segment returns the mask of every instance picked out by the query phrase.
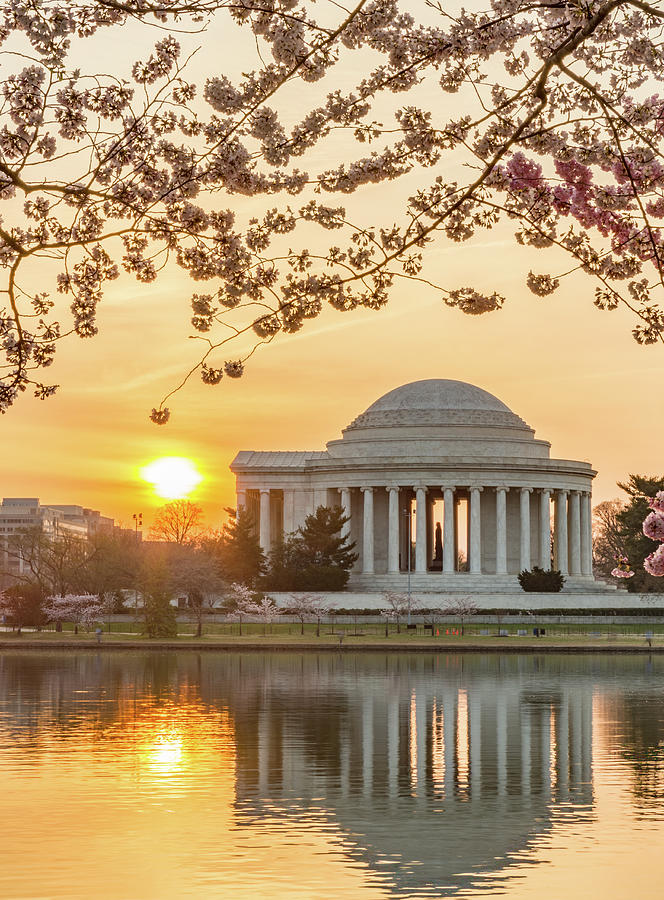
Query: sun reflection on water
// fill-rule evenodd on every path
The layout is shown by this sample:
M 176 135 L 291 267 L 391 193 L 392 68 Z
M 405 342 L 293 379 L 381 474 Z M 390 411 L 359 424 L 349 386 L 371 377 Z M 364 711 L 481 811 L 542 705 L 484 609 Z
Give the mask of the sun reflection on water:
M 150 746 L 147 751 L 148 760 L 148 764 L 151 769 L 156 772 L 163 775 L 167 775 L 180 768 L 183 761 L 183 741 L 181 737 L 164 736 L 159 737 L 154 745 Z

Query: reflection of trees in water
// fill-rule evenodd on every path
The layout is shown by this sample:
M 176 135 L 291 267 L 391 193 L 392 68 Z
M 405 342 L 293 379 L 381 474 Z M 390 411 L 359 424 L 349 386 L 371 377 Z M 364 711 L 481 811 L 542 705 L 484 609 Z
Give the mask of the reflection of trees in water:
M 36 749 L 56 735 L 74 738 L 84 729 L 92 740 L 103 740 L 123 727 L 130 728 L 156 710 L 200 703 L 197 659 L 188 660 L 184 670 L 175 658 L 166 654 L 92 653 L 4 653 L 0 658 L 0 701 L 6 712 L 1 724 L 13 742 Z
M 642 814 L 645 806 L 648 810 L 660 807 L 664 797 L 664 696 L 661 689 L 656 693 L 642 694 L 632 693 L 614 698 L 609 706 L 620 731 L 619 739 L 621 756 L 629 763 L 632 774 L 632 789 L 634 796 L 639 802 L 636 808 L 637 814 Z

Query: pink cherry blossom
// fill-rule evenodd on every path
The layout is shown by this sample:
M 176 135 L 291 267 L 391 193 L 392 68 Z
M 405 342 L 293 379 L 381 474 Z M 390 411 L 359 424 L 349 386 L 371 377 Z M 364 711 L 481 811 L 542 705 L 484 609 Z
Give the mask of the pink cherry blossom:
M 618 578 L 628 578 L 633 577 L 635 573 L 632 571 L 625 570 L 617 567 L 611 571 L 611 575 Z
M 664 513 L 654 509 L 645 519 L 643 525 L 643 532 L 645 536 L 653 540 L 664 541 Z
M 664 576 L 664 542 L 659 547 L 644 560 L 644 569 L 650 574 L 654 576 L 660 577 Z
M 489 229 L 512 230 L 516 242 L 535 251 L 552 247 L 569 259 L 524 269 L 523 280 L 538 298 L 558 289 L 566 273 L 579 272 L 594 280 L 590 296 L 602 311 L 625 306 L 634 317 L 632 335 L 641 345 L 664 341 L 664 98 L 651 89 L 662 76 L 661 11 L 644 3 L 524 4 L 515 0 L 491 0 L 453 14 L 431 3 L 424 14 L 405 0 L 365 0 L 353 9 L 298 0 L 268 0 L 257 5 L 216 0 L 170 0 L 103 4 L 80 0 L 12 0 L 0 9 L 0 53 L 4 65 L 0 91 L 0 261 L 5 299 L 0 310 L 0 412 L 8 409 L 27 388 L 44 400 L 57 389 L 43 380 L 62 340 L 72 332 L 84 339 L 97 335 L 97 308 L 109 283 L 123 272 L 137 280 L 137 304 L 145 286 L 179 266 L 193 281 L 207 284 L 186 299 L 201 355 L 176 385 L 197 373 L 206 384 L 230 388 L 258 348 L 297 332 L 327 306 L 345 312 L 386 306 L 396 282 L 410 279 L 419 291 L 431 287 L 454 314 L 489 315 L 507 303 L 501 285 L 450 283 L 446 272 L 434 283 L 435 265 L 443 246 L 483 239 Z M 206 27 L 222 15 L 224 40 L 255 49 L 236 72 L 218 70 L 226 48 L 206 46 Z M 79 68 L 94 40 L 95 49 L 106 41 L 118 60 L 115 72 Z M 198 42 L 210 67 L 195 85 L 186 70 Z M 138 29 L 144 44 L 124 43 L 122 27 L 137 22 L 158 27 Z M 151 421 L 164 425 L 170 414 L 164 398 L 154 406 Z M 408 186 L 386 204 L 386 185 L 398 179 Z M 352 216 L 339 200 L 356 195 Z M 456 104 L 446 103 L 446 93 L 458 93 Z M 390 216 L 380 221 L 378 210 L 390 207 Z
M 648 505 L 652 510 L 664 513 L 664 491 L 659 491 L 654 498 L 650 498 L 648 501 Z

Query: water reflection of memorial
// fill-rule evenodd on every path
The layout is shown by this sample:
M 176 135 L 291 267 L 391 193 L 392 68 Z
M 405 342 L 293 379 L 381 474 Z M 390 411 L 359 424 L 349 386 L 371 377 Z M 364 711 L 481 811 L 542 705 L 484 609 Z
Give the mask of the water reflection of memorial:
M 130 752 L 133 741 L 150 741 L 150 753 L 175 753 L 181 745 L 205 756 L 206 778 L 214 793 L 214 770 L 234 777 L 234 816 L 239 826 L 282 827 L 295 835 L 310 824 L 321 825 L 340 842 L 346 855 L 357 860 L 398 895 L 454 890 L 509 873 L 512 862 L 525 860 L 557 826 L 575 825 L 593 815 L 593 693 L 610 713 L 605 727 L 618 729 L 615 743 L 625 759 L 656 760 L 649 772 L 660 773 L 664 731 L 664 706 L 659 689 L 664 661 L 614 657 L 386 655 L 208 654 L 4 654 L 0 659 L 0 746 L 27 745 L 52 753 L 54 734 L 65 745 L 84 729 L 102 747 L 121 736 Z M 628 713 L 637 703 L 649 712 L 636 720 Z M 137 772 L 137 786 L 154 771 Z M 187 766 L 187 751 L 173 765 Z
M 308 816 L 310 809 L 320 809 L 339 826 L 350 852 L 389 880 L 397 893 L 429 886 L 459 887 L 472 884 L 481 872 L 501 869 L 551 828 L 553 819 L 588 817 L 592 803 L 592 686 L 562 682 L 552 687 L 550 679 L 533 677 L 533 673 L 482 671 L 482 662 L 433 660 L 431 667 L 416 659 L 391 658 L 381 669 L 354 674 L 351 665 L 320 664 L 316 671 L 291 672 L 286 689 L 264 692 L 246 704 L 251 713 L 234 710 L 238 750 L 237 783 L 238 810 L 243 819 L 280 814 Z

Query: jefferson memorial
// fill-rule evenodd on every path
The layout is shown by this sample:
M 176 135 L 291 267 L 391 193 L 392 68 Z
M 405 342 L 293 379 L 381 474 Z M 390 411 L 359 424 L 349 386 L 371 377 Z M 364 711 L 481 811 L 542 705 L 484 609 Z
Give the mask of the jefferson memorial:
M 345 428 L 340 439 L 330 441 L 323 452 L 240 451 L 230 467 L 236 477 L 237 505 L 252 513 L 259 528 L 260 543 L 267 553 L 277 537 L 296 530 L 319 505 L 341 505 L 349 519 L 346 528 L 360 555 L 348 583 L 350 592 L 410 591 L 420 593 L 522 594 L 516 577 L 522 569 L 556 567 L 566 576 L 565 591 L 580 594 L 612 591 L 612 587 L 594 582 L 592 571 L 591 528 L 591 488 L 595 472 L 589 462 L 550 458 L 550 443 L 535 438 L 534 430 L 495 396 L 469 383 L 434 378 L 403 385 L 382 396 Z

